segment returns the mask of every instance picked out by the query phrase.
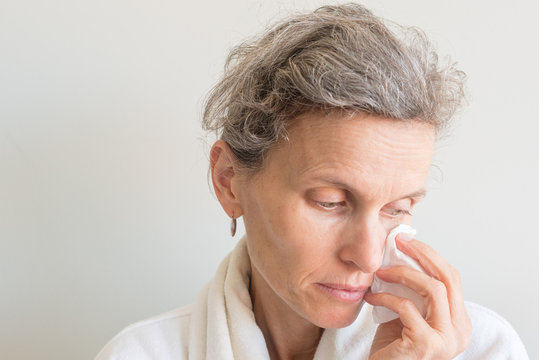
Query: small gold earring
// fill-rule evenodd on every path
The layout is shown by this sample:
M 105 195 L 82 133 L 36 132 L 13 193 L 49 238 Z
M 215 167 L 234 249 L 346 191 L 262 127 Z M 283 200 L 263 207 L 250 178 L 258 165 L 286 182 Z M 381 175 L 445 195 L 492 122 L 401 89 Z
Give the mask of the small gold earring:
M 236 232 L 237 225 L 236 223 L 236 219 L 233 214 L 231 218 L 231 223 L 230 228 L 231 236 L 234 237 Z

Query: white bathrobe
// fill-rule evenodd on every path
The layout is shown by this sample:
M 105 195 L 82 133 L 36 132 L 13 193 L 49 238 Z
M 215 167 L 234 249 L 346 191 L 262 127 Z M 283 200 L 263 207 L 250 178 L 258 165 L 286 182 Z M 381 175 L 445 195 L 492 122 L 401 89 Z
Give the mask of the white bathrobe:
M 129 326 L 112 339 L 97 356 L 96 360 L 190 359 L 195 360 L 209 359 L 270 360 L 263 335 L 255 321 L 248 289 L 250 272 L 249 259 L 244 239 L 241 239 L 233 251 L 221 263 L 214 278 L 202 291 L 196 303 Z M 461 360 L 476 359 L 513 359 L 524 360 L 529 358 L 518 335 L 506 320 L 494 312 L 479 305 L 466 302 L 466 307 L 473 324 L 473 333 L 470 347 L 455 359 Z M 319 344 L 314 359 L 367 359 L 376 328 L 372 315 L 372 307 L 365 303 L 356 321 L 346 328 L 325 330 Z

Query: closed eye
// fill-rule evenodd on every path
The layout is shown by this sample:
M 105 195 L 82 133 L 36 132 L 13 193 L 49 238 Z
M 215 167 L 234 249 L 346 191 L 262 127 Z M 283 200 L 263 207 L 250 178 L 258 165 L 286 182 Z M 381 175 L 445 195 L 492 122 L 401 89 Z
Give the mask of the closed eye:
M 318 204 L 325 209 L 332 210 L 330 209 L 334 209 L 340 206 L 344 206 L 345 204 L 345 202 L 344 201 L 338 202 L 320 202 L 319 200 Z
M 407 215 L 412 216 L 412 214 L 410 211 L 403 209 L 388 209 L 387 212 L 389 215 L 393 217 L 397 217 L 403 215 Z

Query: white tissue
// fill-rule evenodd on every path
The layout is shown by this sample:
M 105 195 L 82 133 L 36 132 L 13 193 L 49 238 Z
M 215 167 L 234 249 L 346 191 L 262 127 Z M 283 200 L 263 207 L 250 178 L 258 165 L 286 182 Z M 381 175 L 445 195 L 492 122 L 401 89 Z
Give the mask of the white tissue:
M 397 234 L 402 233 L 406 233 L 415 236 L 417 231 L 408 225 L 401 224 L 390 231 L 386 240 L 382 263 L 382 267 L 395 266 L 408 266 L 419 271 L 424 272 L 421 266 L 413 259 L 397 249 L 395 241 Z M 412 300 L 422 315 L 425 315 L 423 299 L 419 294 L 401 284 L 384 282 L 375 275 L 371 288 L 372 293 L 386 292 L 394 295 Z M 373 319 L 375 323 L 383 323 L 398 318 L 399 315 L 385 307 L 379 306 L 373 307 Z

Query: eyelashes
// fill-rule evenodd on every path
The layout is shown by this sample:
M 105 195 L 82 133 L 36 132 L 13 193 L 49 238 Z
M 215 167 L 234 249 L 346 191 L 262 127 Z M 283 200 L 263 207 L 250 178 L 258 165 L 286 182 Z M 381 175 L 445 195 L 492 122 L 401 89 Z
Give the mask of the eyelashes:
M 344 201 L 336 202 L 316 201 L 319 207 L 320 207 L 325 210 L 335 210 L 337 209 L 346 207 L 346 202 Z M 409 211 L 411 210 L 403 209 L 387 209 L 389 210 L 385 211 L 389 216 L 395 218 L 397 217 L 406 215 L 410 216 L 414 215 Z
M 407 215 L 412 216 L 412 214 L 409 210 L 401 209 L 390 209 L 390 215 L 394 217 L 396 217 L 402 215 Z
M 341 206 L 345 206 L 345 202 L 344 201 L 338 202 L 323 202 L 319 201 L 317 202 L 322 208 L 330 210 Z

